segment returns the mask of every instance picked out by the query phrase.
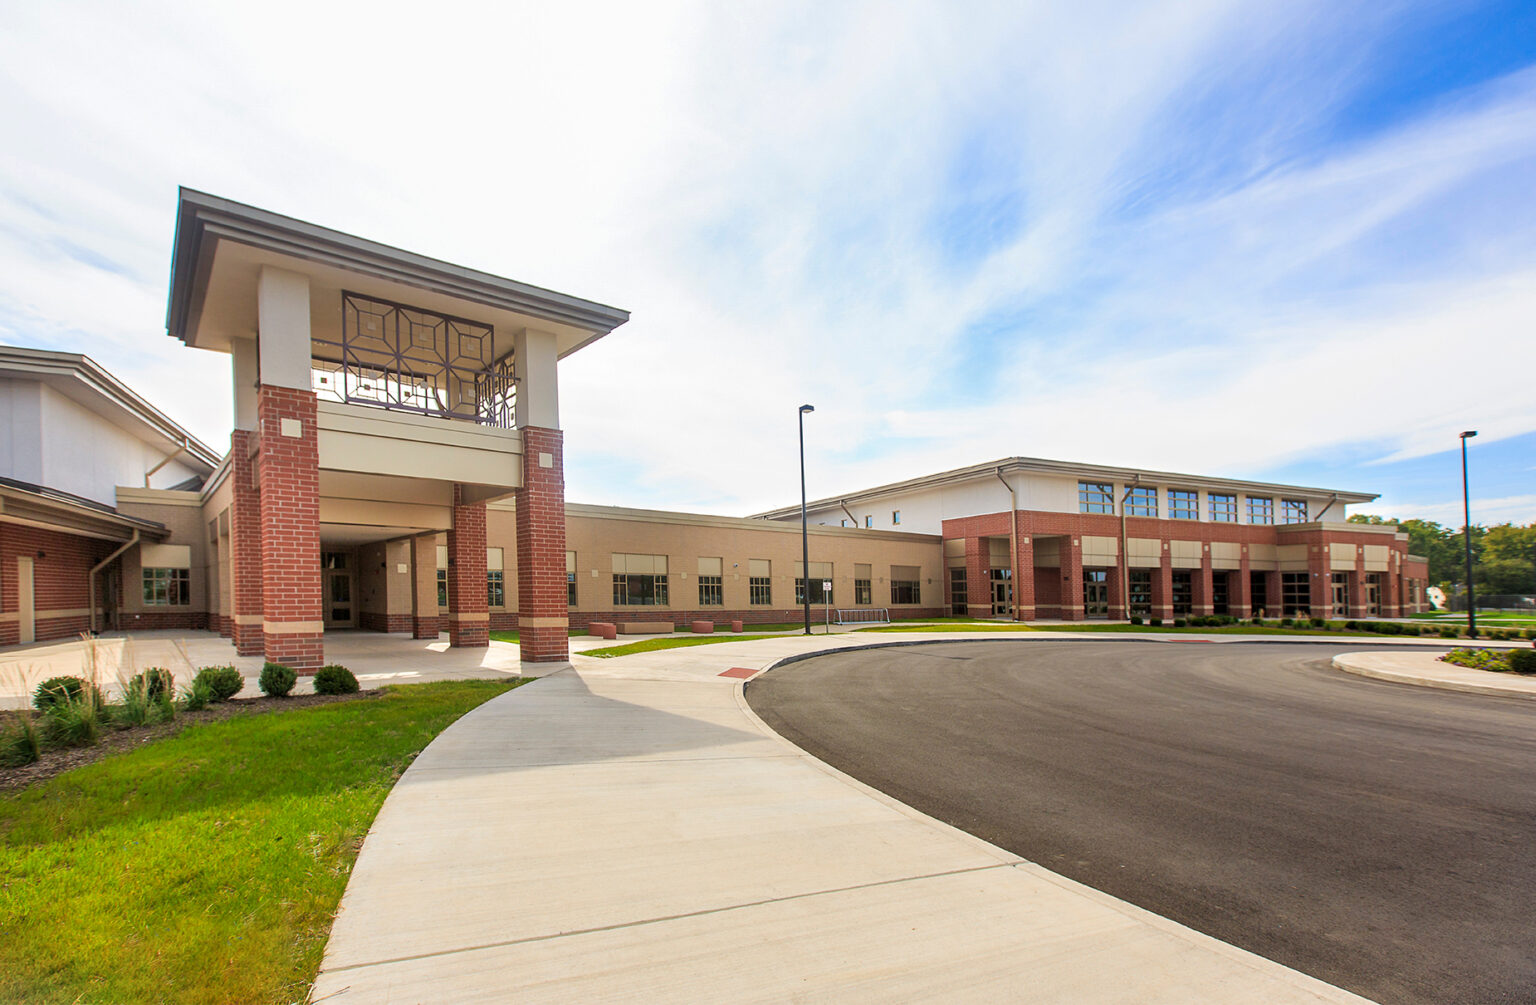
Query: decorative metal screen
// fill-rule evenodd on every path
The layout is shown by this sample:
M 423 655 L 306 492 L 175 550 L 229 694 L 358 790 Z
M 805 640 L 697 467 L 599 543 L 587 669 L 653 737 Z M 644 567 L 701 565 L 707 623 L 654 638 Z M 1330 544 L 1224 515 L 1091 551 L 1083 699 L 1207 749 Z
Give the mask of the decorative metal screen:
M 342 295 L 342 328 L 340 341 L 312 338 L 312 387 L 321 399 L 470 421 L 501 428 L 514 427 L 515 389 L 511 340 L 499 345 L 493 326 L 344 291 Z

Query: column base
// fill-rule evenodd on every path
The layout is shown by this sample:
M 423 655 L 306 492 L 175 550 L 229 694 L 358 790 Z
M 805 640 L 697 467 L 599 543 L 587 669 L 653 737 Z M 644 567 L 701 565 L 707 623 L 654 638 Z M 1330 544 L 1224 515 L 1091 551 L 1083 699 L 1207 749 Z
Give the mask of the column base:
M 436 639 L 441 635 L 443 619 L 437 615 L 428 617 L 413 617 L 411 630 L 413 639 Z
M 274 633 L 266 636 L 264 655 L 267 661 L 282 664 L 296 671 L 315 671 L 324 665 L 323 633 Z
M 489 620 L 460 621 L 450 616 L 448 625 L 449 643 L 451 648 L 487 648 L 489 644 Z
M 230 636 L 234 644 L 238 656 L 258 656 L 263 654 L 264 648 L 264 633 L 259 625 L 243 625 L 234 620 L 230 627 Z
M 563 662 L 569 660 L 569 631 L 565 628 L 541 627 L 520 628 L 519 633 L 520 660 L 524 662 Z

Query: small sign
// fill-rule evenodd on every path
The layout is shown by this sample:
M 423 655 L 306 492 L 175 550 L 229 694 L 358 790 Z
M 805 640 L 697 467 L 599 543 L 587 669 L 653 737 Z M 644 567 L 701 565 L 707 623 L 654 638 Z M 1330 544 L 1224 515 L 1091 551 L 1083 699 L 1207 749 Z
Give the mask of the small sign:
M 833 585 L 831 580 L 823 580 L 823 588 L 824 594 L 830 594 Z

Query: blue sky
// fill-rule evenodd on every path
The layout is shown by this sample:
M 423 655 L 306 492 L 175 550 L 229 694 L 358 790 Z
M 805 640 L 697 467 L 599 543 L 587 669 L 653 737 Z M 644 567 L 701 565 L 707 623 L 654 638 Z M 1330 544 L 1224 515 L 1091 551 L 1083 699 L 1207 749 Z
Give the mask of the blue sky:
M 227 360 L 167 340 L 162 319 L 177 184 L 185 184 L 431 255 L 631 309 L 634 321 L 562 366 L 571 499 L 740 514 L 791 502 L 796 491 L 795 406 L 816 403 L 807 425 L 809 490 L 818 496 L 1015 453 L 1381 492 L 1373 511 L 1460 524 L 1459 430 L 1471 428 L 1474 520 L 1536 521 L 1536 6 L 1529 3 L 969 3 L 517 4 L 354 7 L 273 2 L 259 12 L 155 1 L 10 5 L 0 12 L 0 99 L 10 140 L 0 155 L 0 341 L 88 352 L 222 450 L 229 423 Z

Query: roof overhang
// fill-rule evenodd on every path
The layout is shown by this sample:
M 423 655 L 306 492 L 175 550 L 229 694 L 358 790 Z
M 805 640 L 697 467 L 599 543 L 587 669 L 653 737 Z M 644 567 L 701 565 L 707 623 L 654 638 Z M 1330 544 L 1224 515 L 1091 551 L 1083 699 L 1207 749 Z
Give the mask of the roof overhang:
M 0 346 L 0 377 L 36 381 L 46 385 L 85 408 L 163 450 L 168 454 L 184 449 L 186 463 L 207 476 L 218 464 L 221 456 L 129 388 L 87 356 L 79 354 L 4 346 Z
M 262 266 L 271 265 L 304 274 L 310 278 L 312 297 L 345 290 L 484 323 L 507 332 L 530 326 L 555 334 L 561 358 L 583 347 L 628 321 L 627 311 L 451 264 L 183 187 L 177 214 L 166 325 L 169 334 L 190 346 L 228 352 L 230 339 L 256 335 L 256 278 Z
M 159 541 L 169 535 L 164 524 L 125 516 L 110 508 L 64 493 L 3 478 L 0 482 L 0 522 L 40 528 L 74 535 L 114 541 L 129 541 L 136 530 L 144 537 Z
M 1187 488 L 1228 489 L 1268 493 L 1320 496 L 1336 496 L 1339 503 L 1356 504 L 1374 501 L 1379 495 L 1337 490 L 1133 468 L 1088 464 L 1037 458 L 1010 457 L 811 501 L 806 505 L 809 510 L 872 500 L 892 495 L 995 477 L 997 473 L 1020 472 L 1089 479 L 1097 478 L 1120 483 L 1135 481 L 1176 484 Z M 780 519 L 799 515 L 799 504 L 752 515 L 757 519 Z

